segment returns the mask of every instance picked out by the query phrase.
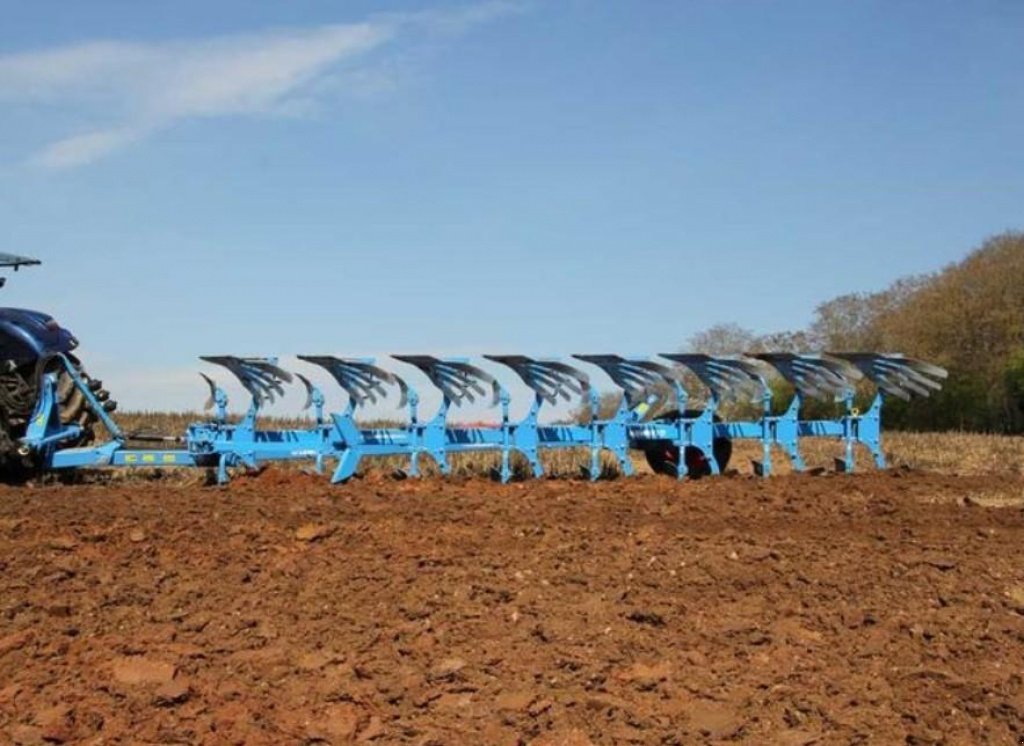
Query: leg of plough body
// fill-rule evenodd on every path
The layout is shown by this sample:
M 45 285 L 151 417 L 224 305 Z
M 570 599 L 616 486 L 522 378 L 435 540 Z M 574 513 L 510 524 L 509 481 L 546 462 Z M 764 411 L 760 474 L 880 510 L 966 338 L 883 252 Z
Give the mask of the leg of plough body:
M 404 378 L 369 359 L 299 355 L 300 361 L 324 369 L 348 397 L 345 409 L 325 415 L 325 396 L 307 377 L 284 370 L 276 358 L 206 357 L 202 360 L 229 370 L 250 396 L 249 408 L 237 422 L 228 418 L 228 395 L 209 377 L 211 420 L 191 425 L 184 437 L 165 437 L 180 447 L 160 450 L 128 449 L 128 439 L 103 412 L 111 440 L 98 446 L 60 449 L 60 443 L 75 436 L 55 415 L 54 381 L 48 381 L 22 448 L 47 470 L 99 466 L 196 466 L 214 468 L 219 482 L 228 481 L 230 467 L 255 467 L 277 461 L 312 461 L 319 472 L 333 461 L 332 481 L 339 484 L 354 476 L 365 459 L 389 456 L 405 459 L 409 476 L 420 475 L 423 456 L 429 457 L 443 475 L 451 471 L 450 455 L 488 450 L 499 456 L 498 478 L 512 480 L 514 454 L 521 456 L 534 478 L 544 475 L 541 452 L 554 449 L 583 449 L 588 455 L 585 473 L 593 481 L 602 475 L 601 451 L 611 454 L 623 475 L 634 473 L 631 451 L 642 451 L 653 470 L 680 478 L 719 474 L 726 466 L 735 440 L 759 441 L 763 457 L 753 464 L 756 474 L 771 475 L 773 448 L 784 451 L 796 471 L 805 469 L 800 450 L 801 439 L 823 437 L 841 441 L 844 450 L 835 467 L 848 473 L 854 470 L 856 445 L 868 449 L 877 468 L 886 466 L 881 444 L 881 413 L 886 397 L 926 396 L 939 389 L 947 372 L 933 365 L 895 354 L 853 353 L 809 354 L 777 353 L 725 356 L 667 353 L 658 359 L 607 354 L 574 356 L 578 362 L 600 369 L 619 390 L 613 413 L 601 413 L 601 399 L 588 374 L 574 363 L 516 355 L 486 355 L 481 359 L 512 376 L 533 397 L 524 416 L 512 418 L 512 393 L 493 373 L 465 358 L 439 358 L 427 355 L 396 355 L 393 359 L 417 370 L 442 396 L 437 410 L 423 418 L 419 393 Z M 282 429 L 260 426 L 261 411 L 297 379 L 304 385 L 314 418 L 306 427 Z M 492 425 L 460 426 L 448 421 L 454 408 L 477 401 L 499 409 L 500 421 Z M 368 407 L 394 401 L 405 414 L 404 425 L 362 428 L 355 417 Z M 802 410 L 809 399 L 839 402 L 841 413 L 832 419 L 802 419 Z M 794 392 L 784 411 L 775 414 L 771 377 L 783 379 Z M 746 419 L 725 419 L 728 403 L 753 404 L 759 415 Z M 863 413 L 853 405 L 858 389 L 867 383 L 875 388 L 872 402 Z M 562 423 L 542 423 L 543 413 L 571 405 L 575 414 Z M 691 405 L 695 389 L 704 394 L 698 406 Z

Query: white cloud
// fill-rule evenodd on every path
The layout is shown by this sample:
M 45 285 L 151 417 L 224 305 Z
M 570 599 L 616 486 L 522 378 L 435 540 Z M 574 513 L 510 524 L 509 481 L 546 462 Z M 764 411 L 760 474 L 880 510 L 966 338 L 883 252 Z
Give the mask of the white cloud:
M 41 167 L 54 169 L 75 167 L 94 161 L 140 138 L 144 133 L 143 129 L 116 128 L 78 134 L 51 143 L 31 159 L 32 163 Z
M 47 50 L 0 55 L 0 103 L 8 101 L 70 109 L 82 117 L 96 120 L 94 126 L 45 145 L 30 161 L 44 168 L 70 168 L 93 162 L 180 120 L 238 115 L 293 115 L 339 87 L 323 83 L 342 73 L 354 82 L 378 79 L 377 88 L 385 88 L 368 57 L 415 31 L 425 34 L 458 34 L 520 8 L 516 3 L 494 1 L 449 10 L 375 16 L 363 22 L 154 43 L 91 41 Z

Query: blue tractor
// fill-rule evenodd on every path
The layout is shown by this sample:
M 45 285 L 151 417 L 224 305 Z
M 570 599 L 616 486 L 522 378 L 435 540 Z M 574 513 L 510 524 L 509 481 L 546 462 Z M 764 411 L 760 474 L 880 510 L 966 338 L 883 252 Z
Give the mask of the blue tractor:
M 62 423 L 79 425 L 82 429 L 74 442 L 66 445 L 86 445 L 94 439 L 97 416 L 58 356 L 63 355 L 94 394 L 96 399 L 107 412 L 113 411 L 117 406 L 99 380 L 91 379 L 82 368 L 80 361 L 73 354 L 79 343 L 73 334 L 49 315 L 38 311 L 14 308 L 0 308 L 0 475 L 13 476 L 34 469 L 32 453 L 20 442 L 35 411 L 44 377 L 48 372 L 57 376 L 56 394 Z M 41 264 L 38 260 L 0 252 L 0 269 L 14 269 Z M 0 278 L 0 288 L 5 284 L 6 278 Z

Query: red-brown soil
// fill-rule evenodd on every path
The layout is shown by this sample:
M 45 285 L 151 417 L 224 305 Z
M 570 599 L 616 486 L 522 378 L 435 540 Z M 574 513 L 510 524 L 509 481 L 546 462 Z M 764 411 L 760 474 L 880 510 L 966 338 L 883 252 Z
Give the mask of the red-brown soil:
M 551 480 L 502 486 L 483 481 L 404 481 L 372 477 L 333 489 L 323 479 L 272 471 L 219 489 L 154 482 L 0 489 L 0 743 L 237 744 L 349 743 L 482 744 L 740 743 L 761 744 L 1016 744 L 1024 731 L 1024 516 L 1020 507 L 982 507 L 972 495 L 1024 492 L 1012 478 L 942 476 L 899 472 L 850 476 L 726 478 L 685 485 L 654 476 L 597 484 Z

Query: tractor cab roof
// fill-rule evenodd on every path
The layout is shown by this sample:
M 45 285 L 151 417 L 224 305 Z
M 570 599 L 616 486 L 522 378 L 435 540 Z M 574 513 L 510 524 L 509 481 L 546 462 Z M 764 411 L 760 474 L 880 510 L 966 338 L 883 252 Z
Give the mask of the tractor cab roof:
M 5 268 L 13 268 L 16 270 L 23 266 L 41 265 L 41 261 L 36 259 L 22 256 L 4 253 L 0 253 L 0 267 Z

